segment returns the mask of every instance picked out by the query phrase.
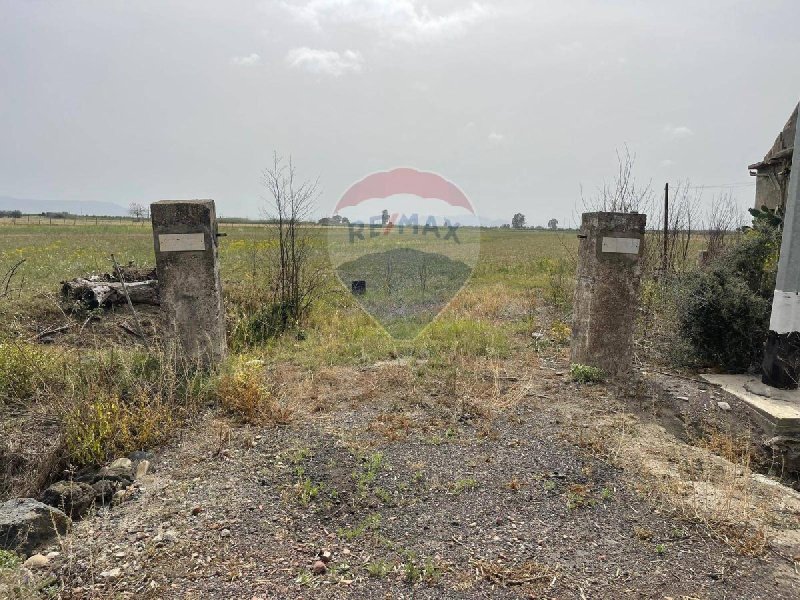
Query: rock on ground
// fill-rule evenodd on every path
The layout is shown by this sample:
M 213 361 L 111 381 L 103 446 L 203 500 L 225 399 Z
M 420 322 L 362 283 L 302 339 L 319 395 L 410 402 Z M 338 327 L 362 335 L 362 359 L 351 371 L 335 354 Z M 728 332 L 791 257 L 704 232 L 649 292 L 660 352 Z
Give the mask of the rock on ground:
M 97 493 L 95 489 L 90 485 L 85 483 L 66 481 L 60 481 L 47 488 L 41 495 L 40 500 L 47 505 L 61 509 L 73 519 L 79 518 L 85 515 L 93 504 Z
M 0 505 L 0 547 L 11 550 L 18 550 L 28 554 L 40 544 L 50 539 L 57 533 L 62 534 L 66 532 L 70 525 L 70 521 L 66 514 L 60 510 L 31 498 L 20 498 L 9 500 Z

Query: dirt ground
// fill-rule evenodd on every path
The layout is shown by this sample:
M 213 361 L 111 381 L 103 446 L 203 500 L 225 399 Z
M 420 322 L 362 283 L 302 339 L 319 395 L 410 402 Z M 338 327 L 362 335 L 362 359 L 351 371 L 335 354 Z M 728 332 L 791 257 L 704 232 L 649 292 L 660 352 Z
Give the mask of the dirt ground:
M 431 365 L 393 360 L 362 369 L 332 368 L 320 373 L 283 372 L 280 376 L 298 397 L 297 417 L 286 427 L 242 427 L 212 415 L 203 416 L 177 443 L 155 455 L 153 471 L 136 484 L 130 500 L 82 521 L 54 549 L 62 553 L 47 570 L 66 585 L 62 597 L 73 598 L 651 598 L 795 598 L 799 596 L 800 494 L 748 469 L 753 453 L 721 433 L 693 446 L 676 406 L 700 406 L 721 392 L 681 378 L 647 372 L 626 388 L 571 383 L 564 357 L 521 362 L 474 361 L 438 379 Z M 324 574 L 311 573 L 319 552 L 332 553 Z

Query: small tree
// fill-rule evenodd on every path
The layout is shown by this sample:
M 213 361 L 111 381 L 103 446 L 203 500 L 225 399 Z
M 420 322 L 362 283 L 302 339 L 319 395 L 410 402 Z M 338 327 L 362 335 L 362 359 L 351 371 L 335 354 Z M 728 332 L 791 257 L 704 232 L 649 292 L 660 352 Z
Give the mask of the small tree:
M 132 217 L 138 222 L 144 218 L 147 214 L 147 209 L 141 204 L 135 202 L 131 202 L 129 206 L 128 213 Z
M 384 209 L 382 212 L 381 219 L 382 225 L 386 225 L 389 221 L 390 215 L 388 210 Z
M 286 162 L 275 153 L 273 159 L 273 164 L 263 172 L 263 184 L 270 197 L 267 217 L 273 222 L 270 226 L 277 237 L 277 269 L 271 283 L 273 301 L 270 314 L 271 324 L 269 333 L 276 333 L 300 324 L 307 315 L 313 303 L 321 294 L 325 279 L 317 248 L 313 243 L 313 233 L 306 225 L 313 212 L 319 195 L 318 180 L 297 182 L 295 176 L 295 170 L 291 157 Z
M 525 216 L 521 213 L 517 213 L 513 216 L 511 226 L 515 229 L 523 229 L 525 226 Z
M 554 218 L 549 220 L 547 225 L 550 230 L 556 230 L 558 227 L 558 220 Z

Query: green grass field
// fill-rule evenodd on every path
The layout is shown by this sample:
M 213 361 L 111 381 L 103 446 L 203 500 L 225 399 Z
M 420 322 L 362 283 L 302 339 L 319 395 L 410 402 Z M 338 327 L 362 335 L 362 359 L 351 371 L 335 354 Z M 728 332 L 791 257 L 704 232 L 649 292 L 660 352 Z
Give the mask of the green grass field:
M 330 290 L 314 307 L 304 340 L 277 340 L 248 351 L 303 362 L 359 362 L 395 353 L 426 353 L 430 346 L 465 346 L 478 353 L 502 352 L 508 345 L 508 337 L 522 325 L 517 317 L 525 312 L 533 294 L 542 297 L 563 295 L 562 301 L 569 303 L 569 283 L 577 241 L 574 232 L 557 232 L 466 229 L 459 234 L 462 240 L 449 257 L 475 267 L 463 288 L 436 321 L 415 340 L 394 340 L 354 301 L 347 289 L 331 276 Z M 56 302 L 60 281 L 88 274 L 109 272 L 114 268 L 110 258 L 113 253 L 120 264 L 154 265 L 152 233 L 148 223 L 119 222 L 37 225 L 0 223 L 0 273 L 19 260 L 26 260 L 12 284 L 21 288 L 11 301 L 0 303 L 0 315 L 10 327 L 29 326 L 38 320 L 62 318 Z M 239 305 L 245 295 L 248 307 L 258 303 L 258 293 L 266 287 L 274 243 L 268 226 L 223 224 L 220 250 L 221 270 L 232 321 L 241 311 Z M 346 228 L 313 228 L 311 232 L 321 254 L 329 254 L 334 262 L 357 257 L 347 243 Z M 416 326 L 397 337 L 411 337 L 421 329 Z M 446 304 L 447 297 L 441 290 L 436 304 Z M 448 292 L 461 287 L 448 279 Z

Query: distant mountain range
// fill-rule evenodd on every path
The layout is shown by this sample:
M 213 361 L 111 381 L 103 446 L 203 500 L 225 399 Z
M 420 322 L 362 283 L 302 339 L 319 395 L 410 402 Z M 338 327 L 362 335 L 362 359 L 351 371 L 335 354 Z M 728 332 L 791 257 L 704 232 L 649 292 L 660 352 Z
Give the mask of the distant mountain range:
M 4 196 L 0 196 L 0 210 L 21 210 L 24 214 L 55 213 L 65 212 L 78 215 L 105 216 L 126 216 L 128 212 L 127 208 L 111 202 L 87 201 L 70 201 L 23 199 Z

